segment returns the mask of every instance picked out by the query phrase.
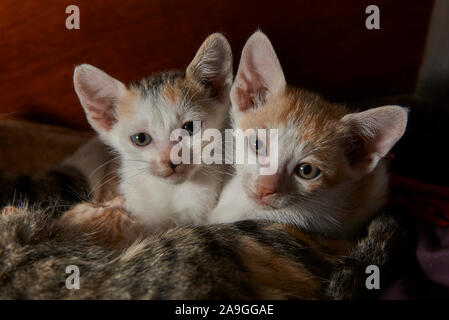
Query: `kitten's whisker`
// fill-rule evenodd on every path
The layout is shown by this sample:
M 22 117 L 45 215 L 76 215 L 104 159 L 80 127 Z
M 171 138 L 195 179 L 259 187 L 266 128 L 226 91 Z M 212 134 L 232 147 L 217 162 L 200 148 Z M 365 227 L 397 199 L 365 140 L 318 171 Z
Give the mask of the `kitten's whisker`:
M 87 195 L 80 192 L 73 187 L 71 186 L 69 186 L 68 191 L 69 192 L 73 195 L 79 200 L 82 202 L 89 202 L 90 200 L 90 199 Z
M 337 204 L 333 203 L 329 204 L 318 199 L 314 198 L 311 196 L 307 196 L 296 194 L 295 195 L 291 195 L 291 196 L 294 200 L 305 201 L 317 204 L 327 210 L 332 210 L 342 212 L 348 212 L 348 213 L 352 212 L 351 208 L 345 208 L 340 205 L 336 208 Z
M 122 183 L 124 181 L 129 181 L 135 179 L 133 178 L 137 177 L 141 175 L 142 176 L 146 176 L 145 172 L 142 168 L 140 169 L 132 168 L 137 171 L 136 173 L 130 176 L 125 177 L 127 178 L 122 177 L 120 178 Z
M 117 174 L 115 173 L 111 173 L 113 176 L 105 181 L 104 182 L 100 182 L 95 186 L 92 189 L 90 193 L 89 191 L 88 197 L 91 197 L 93 194 L 94 193 L 106 184 L 116 178 L 118 178 Z
M 134 159 L 121 159 L 125 162 L 137 162 L 147 164 L 148 162 L 144 160 Z
M 120 158 L 118 157 L 120 156 L 116 156 L 100 165 L 90 173 L 89 178 L 90 178 L 100 169 L 112 162 Z

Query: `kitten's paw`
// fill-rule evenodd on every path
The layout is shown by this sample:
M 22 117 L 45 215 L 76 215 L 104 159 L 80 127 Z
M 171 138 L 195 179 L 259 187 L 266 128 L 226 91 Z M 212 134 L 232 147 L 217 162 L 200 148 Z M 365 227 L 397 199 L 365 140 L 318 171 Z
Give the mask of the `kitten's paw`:
M 70 210 L 64 213 L 60 220 L 62 223 L 73 224 L 85 224 L 85 223 L 89 224 L 96 220 L 102 216 L 104 212 L 104 207 L 95 205 L 90 203 L 82 203 L 77 205 Z
M 125 198 L 122 196 L 118 196 L 107 202 L 102 205 L 98 205 L 90 203 L 81 203 L 77 205 L 70 210 L 65 213 L 61 218 L 61 222 L 76 224 L 81 224 L 98 222 L 98 220 L 104 220 L 106 216 L 110 215 L 113 210 L 122 211 L 121 214 L 127 215 L 124 210 Z
M 125 202 L 125 197 L 120 195 L 121 196 L 116 196 L 116 197 L 109 201 L 105 202 L 104 206 L 108 207 L 112 207 L 116 208 L 121 207 L 119 208 L 124 208 Z
M 83 203 L 79 204 L 63 215 L 59 223 L 75 225 L 85 232 L 95 234 L 95 240 L 104 245 L 115 247 L 127 247 L 143 235 L 143 231 L 140 224 L 135 220 L 128 216 L 127 212 L 123 209 L 124 201 L 123 196 L 119 196 L 101 206 L 99 206 L 89 203 Z

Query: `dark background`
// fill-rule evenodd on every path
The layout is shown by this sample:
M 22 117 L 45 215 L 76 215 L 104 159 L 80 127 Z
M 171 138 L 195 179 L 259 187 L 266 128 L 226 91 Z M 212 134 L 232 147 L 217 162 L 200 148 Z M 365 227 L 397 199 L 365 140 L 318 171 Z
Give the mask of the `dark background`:
M 269 36 L 279 57 L 289 83 L 311 89 L 334 101 L 350 101 L 396 94 L 406 94 L 414 92 L 424 47 L 433 1 L 389 0 L 364 1 L 360 0 L 314 0 L 287 1 L 243 0 L 237 1 L 215 0 L 176 1 L 164 0 L 103 1 L 91 0 L 31 1 L 1 0 L 0 8 L 0 114 L 83 129 L 89 128 L 73 89 L 72 76 L 74 66 L 81 63 L 90 63 L 125 82 L 138 79 L 153 72 L 176 68 L 185 68 L 206 36 L 216 31 L 223 32 L 231 44 L 237 65 L 242 47 L 249 36 L 259 28 Z M 380 30 L 367 30 L 365 26 L 365 8 L 373 3 L 380 8 Z M 64 10 L 70 3 L 80 7 L 80 30 L 69 30 L 64 26 L 67 15 Z
M 186 67 L 205 38 L 213 32 L 222 32 L 229 39 L 234 55 L 234 64 L 237 69 L 241 50 L 248 37 L 259 28 L 269 36 L 278 55 L 289 83 L 315 91 L 332 101 L 349 103 L 361 109 L 388 104 L 397 104 L 411 108 L 406 134 L 392 150 L 396 157 L 391 166 L 392 171 L 428 183 L 449 185 L 449 160 L 448 141 L 449 101 L 446 89 L 446 97 L 415 96 L 417 84 L 423 60 L 434 0 L 298 0 L 294 1 L 252 0 L 194 0 L 142 0 L 120 1 L 81 0 L 35 1 L 1 0 L 0 7 L 0 119 L 17 118 L 83 130 L 90 128 L 73 89 L 72 78 L 74 66 L 81 63 L 93 64 L 126 83 L 159 71 Z M 24 163 L 10 159 L 29 158 L 31 163 L 38 163 L 37 159 L 53 159 L 55 154 L 42 156 L 34 151 L 40 148 L 56 148 L 56 136 L 61 136 L 61 131 L 55 131 L 48 140 L 31 139 L 24 133 L 22 139 L 3 137 L 2 142 L 4 164 L 11 169 L 11 163 Z M 380 10 L 380 30 L 368 30 L 365 26 L 366 6 L 376 4 Z M 80 9 L 80 30 L 66 30 L 66 6 L 76 4 Z M 12 149 L 19 143 L 24 152 L 18 157 L 5 148 L 5 138 Z M 429 82 L 420 80 L 420 86 L 442 82 L 436 78 Z M 22 128 L 19 124 L 15 129 L 20 136 Z M 15 135 L 7 126 L 8 137 Z

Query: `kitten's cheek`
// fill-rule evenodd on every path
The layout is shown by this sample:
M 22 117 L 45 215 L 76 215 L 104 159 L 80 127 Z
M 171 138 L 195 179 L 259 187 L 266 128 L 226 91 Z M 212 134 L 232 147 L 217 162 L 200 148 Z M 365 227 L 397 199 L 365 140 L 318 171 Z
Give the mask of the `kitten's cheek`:
M 179 171 L 177 167 L 177 170 L 176 170 L 179 174 L 184 176 L 185 178 L 186 179 L 193 176 L 194 174 L 201 165 L 182 165 L 179 167 Z
M 254 195 L 255 189 L 254 179 L 251 173 L 245 173 L 241 182 L 242 184 L 242 186 L 247 195 L 247 196 L 251 198 Z
M 157 175 L 158 170 L 158 166 L 157 163 L 153 162 L 149 162 L 148 167 L 149 172 L 154 175 Z
M 322 181 L 319 179 L 315 181 L 308 181 L 308 182 L 303 184 L 302 187 L 303 192 L 307 192 L 308 193 L 316 191 L 319 189 L 321 189 L 323 184 L 322 185 Z
M 148 167 L 150 175 L 156 176 L 162 178 L 166 178 L 173 174 L 173 170 L 167 166 L 159 164 L 160 163 L 154 162 L 150 162 Z
M 247 172 L 242 175 L 242 182 L 241 180 L 242 185 L 245 190 L 251 190 L 251 186 L 253 185 L 253 179 L 251 174 Z
M 245 183 L 252 184 L 253 180 L 253 175 L 251 173 L 247 172 L 243 174 L 243 182 Z

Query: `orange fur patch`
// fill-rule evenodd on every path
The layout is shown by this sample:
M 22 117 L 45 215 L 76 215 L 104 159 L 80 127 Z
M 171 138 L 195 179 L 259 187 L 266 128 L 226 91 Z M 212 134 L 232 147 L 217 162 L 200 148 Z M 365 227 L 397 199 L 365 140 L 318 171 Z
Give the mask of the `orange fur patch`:
M 95 235 L 95 240 L 104 245 L 112 247 L 126 248 L 141 237 L 143 230 L 138 222 L 131 218 L 118 202 L 111 201 L 111 202 L 99 206 L 89 203 L 81 203 L 63 214 L 58 223 L 74 225 L 78 227 L 85 233 L 91 233 Z
M 245 266 L 250 270 L 250 274 L 257 286 L 260 299 L 285 299 L 291 297 L 306 299 L 316 298 L 319 294 L 320 286 L 320 279 L 308 271 L 303 265 L 281 256 L 272 251 L 271 248 L 263 247 L 248 237 L 243 237 L 240 239 L 241 245 L 241 253 Z
M 170 84 L 168 84 L 163 87 L 161 95 L 171 102 L 174 103 L 179 99 L 181 95 L 178 88 L 174 85 Z
M 134 114 L 134 110 L 133 105 L 137 100 L 139 93 L 133 88 L 126 90 L 121 100 L 118 105 L 117 111 L 117 115 L 119 119 L 122 119 L 129 118 Z

